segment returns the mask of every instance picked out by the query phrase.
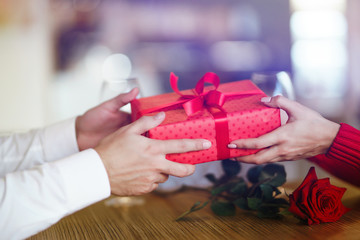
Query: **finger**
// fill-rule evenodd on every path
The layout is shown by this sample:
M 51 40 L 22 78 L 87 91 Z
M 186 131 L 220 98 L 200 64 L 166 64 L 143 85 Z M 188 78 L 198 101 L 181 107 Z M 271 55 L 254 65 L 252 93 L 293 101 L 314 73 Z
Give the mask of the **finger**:
M 153 116 L 144 116 L 130 124 L 129 126 L 128 124 L 128 129 L 133 132 L 137 134 L 141 134 L 146 132 L 151 129 L 156 127 L 161 124 L 161 123 L 165 118 L 165 113 L 163 112 L 161 112 Z
M 239 139 L 237 140 L 232 141 L 228 146 L 230 148 L 254 149 L 260 149 L 269 147 L 275 145 L 279 144 L 282 130 L 283 129 L 279 128 L 271 132 L 258 137 L 258 138 Z
M 167 181 L 169 177 L 169 175 L 167 174 L 160 173 L 158 178 L 155 183 L 163 183 Z
M 158 185 L 158 183 L 152 183 L 150 186 L 150 187 L 147 192 L 149 193 L 157 189 Z
M 209 149 L 212 145 L 210 141 L 205 139 L 175 139 L 171 140 L 154 140 L 158 142 L 160 152 L 165 154 L 176 153 L 181 153 L 193 151 L 198 151 L 202 150 Z
M 266 105 L 271 107 L 283 109 L 289 115 L 296 117 L 301 115 L 303 110 L 305 107 L 298 103 L 294 101 L 290 100 L 283 96 L 280 95 L 273 97 L 265 97 L 260 100 Z
M 163 163 L 160 171 L 165 174 L 166 174 L 178 177 L 184 177 L 192 175 L 195 171 L 195 166 L 190 164 L 185 164 L 169 161 L 171 160 L 164 159 L 164 161 Z
M 272 162 L 276 162 L 281 160 L 279 158 L 278 160 L 277 151 L 277 146 L 273 146 L 273 147 L 266 149 L 260 151 L 254 154 L 238 157 L 235 159 L 238 161 L 246 163 L 255 164 L 262 164 Z
M 139 89 L 138 88 L 134 88 L 130 92 L 122 94 L 121 94 L 105 102 L 106 107 L 112 110 L 113 111 L 118 111 L 118 109 L 127 104 L 131 101 L 134 100 L 139 93 Z
M 280 113 L 281 125 L 284 125 L 288 122 L 289 118 L 288 114 L 282 109 L 280 109 Z

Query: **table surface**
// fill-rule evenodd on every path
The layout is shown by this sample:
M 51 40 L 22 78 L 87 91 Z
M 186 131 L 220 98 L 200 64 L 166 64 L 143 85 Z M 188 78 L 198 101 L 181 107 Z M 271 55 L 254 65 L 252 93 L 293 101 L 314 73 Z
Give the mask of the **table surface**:
M 188 209 L 197 201 L 205 201 L 209 194 L 199 190 L 189 190 L 163 195 L 153 193 L 138 197 L 132 197 L 130 203 L 134 203 L 134 206 L 123 205 L 119 206 L 114 205 L 108 206 L 109 201 L 119 202 L 130 198 L 120 199 L 113 196 L 108 199 L 97 203 L 78 212 L 66 217 L 48 229 L 30 238 L 31 240 L 46 239 L 152 239 L 271 239 L 279 239 L 283 240 L 290 239 L 344 239 L 348 240 L 355 239 L 360 239 L 360 188 L 349 185 L 341 181 L 331 179 L 331 184 L 348 189 L 342 199 L 345 206 L 353 209 L 347 213 L 337 222 L 308 226 L 292 216 L 287 216 L 281 219 L 260 219 L 251 212 L 238 209 L 236 216 L 228 217 L 219 217 L 214 215 L 209 207 L 193 213 L 181 221 L 175 221 L 176 217 Z

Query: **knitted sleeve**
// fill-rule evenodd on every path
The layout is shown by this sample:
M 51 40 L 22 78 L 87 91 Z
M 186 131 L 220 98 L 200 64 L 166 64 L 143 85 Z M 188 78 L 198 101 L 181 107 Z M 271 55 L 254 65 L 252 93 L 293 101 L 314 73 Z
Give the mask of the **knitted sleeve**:
M 318 155 L 314 157 L 309 159 L 311 161 L 315 163 L 332 174 L 359 187 L 360 185 L 360 131 L 356 129 L 345 123 L 341 123 L 340 129 L 329 150 L 326 154 Z

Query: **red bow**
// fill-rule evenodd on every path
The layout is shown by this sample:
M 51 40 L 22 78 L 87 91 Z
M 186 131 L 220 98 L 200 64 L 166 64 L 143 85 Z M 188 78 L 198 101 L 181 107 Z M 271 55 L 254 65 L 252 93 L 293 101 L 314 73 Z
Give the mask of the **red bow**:
M 217 90 L 217 89 L 220 84 L 220 80 L 218 76 L 214 73 L 208 72 L 199 80 L 194 89 L 195 95 L 185 95 L 180 92 L 177 87 L 178 77 L 173 73 L 170 74 L 170 83 L 172 88 L 176 93 L 180 95 L 183 101 L 182 105 L 187 115 L 189 116 L 203 109 L 205 106 L 221 108 L 225 102 L 226 98 L 225 94 Z M 215 86 L 215 89 L 204 93 L 204 88 L 205 82 L 209 83 Z
M 206 73 L 198 82 L 193 90 L 195 95 L 185 95 L 181 93 L 178 89 L 177 84 L 178 78 L 175 74 L 171 72 L 170 77 L 170 83 L 172 88 L 175 92 L 181 96 L 177 101 L 165 104 L 151 108 L 140 111 L 142 115 L 163 110 L 170 107 L 182 106 L 188 116 L 189 116 L 201 110 L 205 107 L 215 107 L 221 109 L 226 101 L 227 97 L 234 96 L 249 95 L 253 95 L 257 94 L 262 93 L 260 90 L 256 90 L 240 92 L 224 93 L 217 90 L 220 84 L 220 80 L 218 76 L 214 73 L 210 72 Z M 204 92 L 204 86 L 205 82 L 209 83 L 215 86 L 215 89 L 210 91 Z

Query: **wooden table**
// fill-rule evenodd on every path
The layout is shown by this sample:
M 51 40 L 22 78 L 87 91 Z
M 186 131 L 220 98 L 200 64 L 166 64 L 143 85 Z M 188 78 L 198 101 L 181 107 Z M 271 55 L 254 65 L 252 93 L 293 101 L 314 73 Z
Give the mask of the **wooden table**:
M 253 213 L 239 210 L 235 217 L 218 217 L 213 214 L 208 206 L 203 209 L 190 215 L 183 221 L 174 222 L 174 219 L 199 200 L 202 201 L 207 199 L 207 194 L 202 191 L 191 190 L 165 195 L 150 194 L 140 197 L 131 198 L 131 202 L 135 202 L 139 205 L 114 207 L 106 205 L 111 198 L 95 204 L 63 219 L 55 225 L 31 238 L 32 240 L 43 239 L 127 239 L 154 239 L 158 240 L 165 239 L 273 239 L 281 240 L 292 239 L 337 239 L 360 239 L 360 189 L 339 181 L 330 180 L 333 185 L 349 188 L 343 198 L 343 204 L 353 209 L 346 214 L 337 222 L 310 226 L 305 225 L 294 217 L 288 216 L 279 220 L 258 218 Z

